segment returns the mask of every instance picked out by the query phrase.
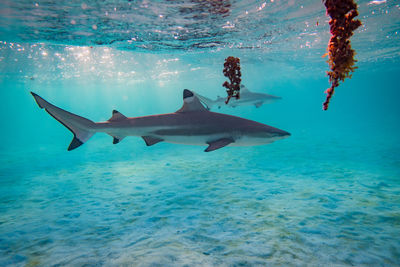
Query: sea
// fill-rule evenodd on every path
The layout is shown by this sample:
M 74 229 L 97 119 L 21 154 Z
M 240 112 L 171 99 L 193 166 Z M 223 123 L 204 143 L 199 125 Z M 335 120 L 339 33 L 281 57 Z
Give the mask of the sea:
M 400 266 L 400 2 L 393 0 L 357 1 L 361 25 L 351 38 L 357 66 L 352 76 L 337 87 L 327 111 L 322 109 L 329 83 L 326 52 L 330 36 L 329 21 L 323 2 L 318 0 L 218 0 L 176 0 L 171 1 L 129 0 L 97 1 L 1 0 L 0 8 L 0 266 L 335 266 Z M 38 106 L 30 92 L 34 92 L 59 107 L 94 121 L 108 121 L 114 109 L 129 117 L 133 117 L 175 112 L 182 106 L 182 89 L 188 89 L 212 99 L 225 95 L 223 65 L 228 56 L 240 57 L 242 83 L 251 91 L 279 96 L 279 100 L 260 106 L 216 107 L 213 111 L 253 120 L 290 132 L 292 136 L 267 145 L 223 148 L 206 153 L 205 146 L 180 145 L 163 142 L 148 147 L 140 137 L 127 137 L 116 145 L 108 134 L 99 133 L 74 151 L 66 151 L 74 135 Z

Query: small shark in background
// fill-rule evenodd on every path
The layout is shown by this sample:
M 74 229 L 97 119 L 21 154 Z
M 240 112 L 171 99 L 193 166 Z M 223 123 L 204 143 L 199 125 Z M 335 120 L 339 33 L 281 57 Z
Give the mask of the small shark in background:
M 194 145 L 207 145 L 205 152 L 213 151 L 226 146 L 249 146 L 267 144 L 280 139 L 290 136 L 290 133 L 264 124 L 242 118 L 224 114 L 211 112 L 206 109 L 200 102 L 197 96 L 190 90 L 184 89 L 183 94 L 183 105 L 179 110 L 173 113 L 129 118 L 117 111 L 113 109 L 112 116 L 108 121 L 96 123 L 90 120 L 64 110 L 48 102 L 36 94 L 32 92 L 31 93 L 40 108 L 44 108 L 49 114 L 72 132 L 74 136 L 72 141 L 68 147 L 68 151 L 75 149 L 87 141 L 93 135 L 98 132 L 106 133 L 113 137 L 113 144 L 117 144 L 127 136 L 141 136 L 144 140 L 148 147 L 163 141 L 171 143 Z
M 195 93 L 200 100 L 209 110 L 216 106 L 220 107 L 226 105 L 232 107 L 240 106 L 255 105 L 258 109 L 262 104 L 266 103 L 270 103 L 277 100 L 281 99 L 281 97 L 270 95 L 268 94 L 251 92 L 248 88 L 241 84 L 240 94 L 240 99 L 231 98 L 228 104 L 225 104 L 226 98 L 220 97 L 219 96 L 216 100 L 212 100 L 199 94 Z

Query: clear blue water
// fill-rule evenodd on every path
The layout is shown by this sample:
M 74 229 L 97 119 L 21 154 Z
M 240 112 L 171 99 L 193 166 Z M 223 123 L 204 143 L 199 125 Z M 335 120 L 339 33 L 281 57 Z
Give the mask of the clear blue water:
M 328 111 L 323 111 L 324 91 L 329 85 L 325 72 L 328 67 L 324 55 L 329 36 L 323 5 L 318 1 L 277 1 L 221 1 L 223 7 L 212 5 L 212 1 L 105 2 L 101 5 L 91 1 L 56 4 L 46 1 L 3 1 L 1 5 L 0 34 L 0 95 L 1 99 L 0 164 L 0 266 L 400 266 L 400 95 L 398 79 L 400 72 L 400 7 L 393 1 L 358 1 L 364 26 L 357 31 L 352 40 L 358 59 L 356 72 L 337 89 Z M 243 82 L 250 90 L 281 96 L 282 100 L 256 108 L 252 106 L 232 108 L 224 107 L 218 111 L 258 121 L 291 132 L 291 137 L 268 145 L 249 147 L 228 147 L 206 154 L 203 147 L 160 143 L 148 148 L 141 138 L 130 137 L 113 146 L 111 136 L 98 134 L 73 152 L 65 151 L 73 135 L 37 106 L 29 92 L 34 91 L 56 105 L 95 121 L 106 121 L 114 108 L 130 117 L 172 112 L 182 105 L 182 88 L 188 88 L 211 98 L 224 95 L 222 70 L 224 59 L 230 55 L 241 57 Z

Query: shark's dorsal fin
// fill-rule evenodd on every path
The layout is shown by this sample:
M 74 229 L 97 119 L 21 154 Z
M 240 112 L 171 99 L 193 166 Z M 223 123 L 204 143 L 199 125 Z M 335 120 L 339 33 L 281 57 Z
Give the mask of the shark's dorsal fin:
M 244 85 L 241 85 L 240 92 L 242 93 L 246 93 L 250 92 L 248 88 Z
M 191 91 L 187 89 L 184 89 L 183 94 L 183 100 L 184 102 L 181 108 L 177 111 L 175 112 L 181 113 L 195 111 L 203 111 L 208 112 L 207 108 L 201 104 L 201 103 L 197 96 Z
M 117 121 L 126 119 L 127 117 L 122 114 L 116 110 L 113 110 L 112 113 L 112 117 L 107 121 Z

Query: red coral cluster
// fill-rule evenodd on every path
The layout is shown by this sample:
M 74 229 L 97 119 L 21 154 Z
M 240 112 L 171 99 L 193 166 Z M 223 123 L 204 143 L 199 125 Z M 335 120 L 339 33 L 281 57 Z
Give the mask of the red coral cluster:
M 362 25 L 360 20 L 354 20 L 355 17 L 358 16 L 357 5 L 353 0 L 325 0 L 324 3 L 328 14 L 332 19 L 329 21 L 331 36 L 328 47 L 328 52 L 329 58 L 328 62 L 331 70 L 327 72 L 331 86 L 331 87 L 326 90 L 327 95 L 326 100 L 323 105 L 323 109 L 327 110 L 331 98 L 334 92 L 335 88 L 339 86 L 339 81 L 344 81 L 345 78 L 351 78 L 351 74 L 357 67 L 353 66 L 356 61 L 354 58 L 355 52 L 351 47 L 350 38 L 353 34 L 353 31 Z
M 225 60 L 223 72 L 224 76 L 229 78 L 230 82 L 224 81 L 223 86 L 228 89 L 226 89 L 228 95 L 227 99 L 225 102 L 227 105 L 230 99 L 230 98 L 234 97 L 237 99 L 241 98 L 240 97 L 240 88 L 241 78 L 240 63 L 240 59 L 235 57 L 229 56 L 231 57 L 226 58 Z

